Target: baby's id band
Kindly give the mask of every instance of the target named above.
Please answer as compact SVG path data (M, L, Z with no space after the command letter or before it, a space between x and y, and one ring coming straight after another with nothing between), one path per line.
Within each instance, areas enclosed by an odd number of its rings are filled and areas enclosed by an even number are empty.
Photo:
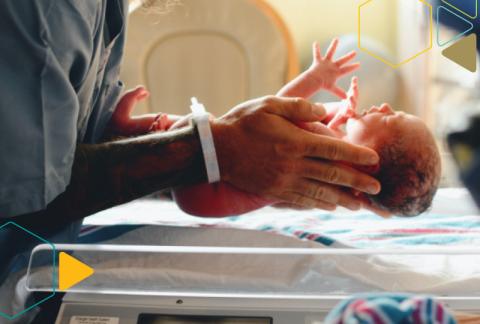
M220 172L215 148L209 120L209 115L206 111L204 105L198 102L197 98L194 97L191 99L192 103L191 107L193 119L192 119L197 128L203 153L205 164L208 181L210 183L214 183L220 181Z

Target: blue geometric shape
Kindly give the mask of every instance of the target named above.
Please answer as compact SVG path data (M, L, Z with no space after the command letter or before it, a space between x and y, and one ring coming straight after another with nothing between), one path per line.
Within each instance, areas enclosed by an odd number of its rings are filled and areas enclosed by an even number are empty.
M451 10L443 6L439 6L437 9L437 41L438 45L442 47L459 39L463 36L471 31L474 27L473 23L458 14ZM441 42L440 39L440 17L443 11L444 15L445 14L450 16L451 19L453 17L458 18L459 22L463 22L465 25L466 29L449 40L445 42Z
M478 16L478 0L442 0L442 2L456 10L460 12L471 19L476 19ZM474 11L474 13L470 12Z
M57 275L56 266L56 249L54 244L36 234L32 232L12 221L10 221L0 226L0 230L1 230L10 226L16 227L16 228L21 230L34 237L45 244L48 244L52 249L52 293L34 304L23 310L15 314L11 315L4 312L0 311L0 317L3 317L9 320L13 320L21 316L51 298L55 296L57 283L56 282Z

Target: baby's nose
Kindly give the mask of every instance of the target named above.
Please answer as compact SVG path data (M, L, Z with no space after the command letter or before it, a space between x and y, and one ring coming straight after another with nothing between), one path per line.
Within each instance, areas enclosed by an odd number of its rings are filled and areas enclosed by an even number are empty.
M387 104L383 104L380 109L380 112L390 114L394 113L393 109Z

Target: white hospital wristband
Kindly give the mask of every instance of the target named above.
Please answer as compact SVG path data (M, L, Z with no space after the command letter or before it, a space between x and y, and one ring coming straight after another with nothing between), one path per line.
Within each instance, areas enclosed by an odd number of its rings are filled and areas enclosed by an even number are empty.
M191 98L192 103L191 107L192 115L192 119L198 131L204 159L208 181L210 183L214 183L220 181L220 172L215 148L209 120L209 115L206 111L204 105L198 102L196 97Z

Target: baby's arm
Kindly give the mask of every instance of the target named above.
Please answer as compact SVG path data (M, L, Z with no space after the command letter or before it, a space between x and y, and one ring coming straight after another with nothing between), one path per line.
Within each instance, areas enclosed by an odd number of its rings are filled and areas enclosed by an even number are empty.
M354 71L360 67L359 63L348 64L356 55L355 50L335 61L333 59L339 43L339 39L334 39L326 53L325 57L322 56L318 43L313 43L313 62L310 68L308 69L286 85L277 93L278 96L287 97L294 97L309 98L322 89L332 92L335 95L342 99L348 98L346 92L341 88L336 85L338 79Z

